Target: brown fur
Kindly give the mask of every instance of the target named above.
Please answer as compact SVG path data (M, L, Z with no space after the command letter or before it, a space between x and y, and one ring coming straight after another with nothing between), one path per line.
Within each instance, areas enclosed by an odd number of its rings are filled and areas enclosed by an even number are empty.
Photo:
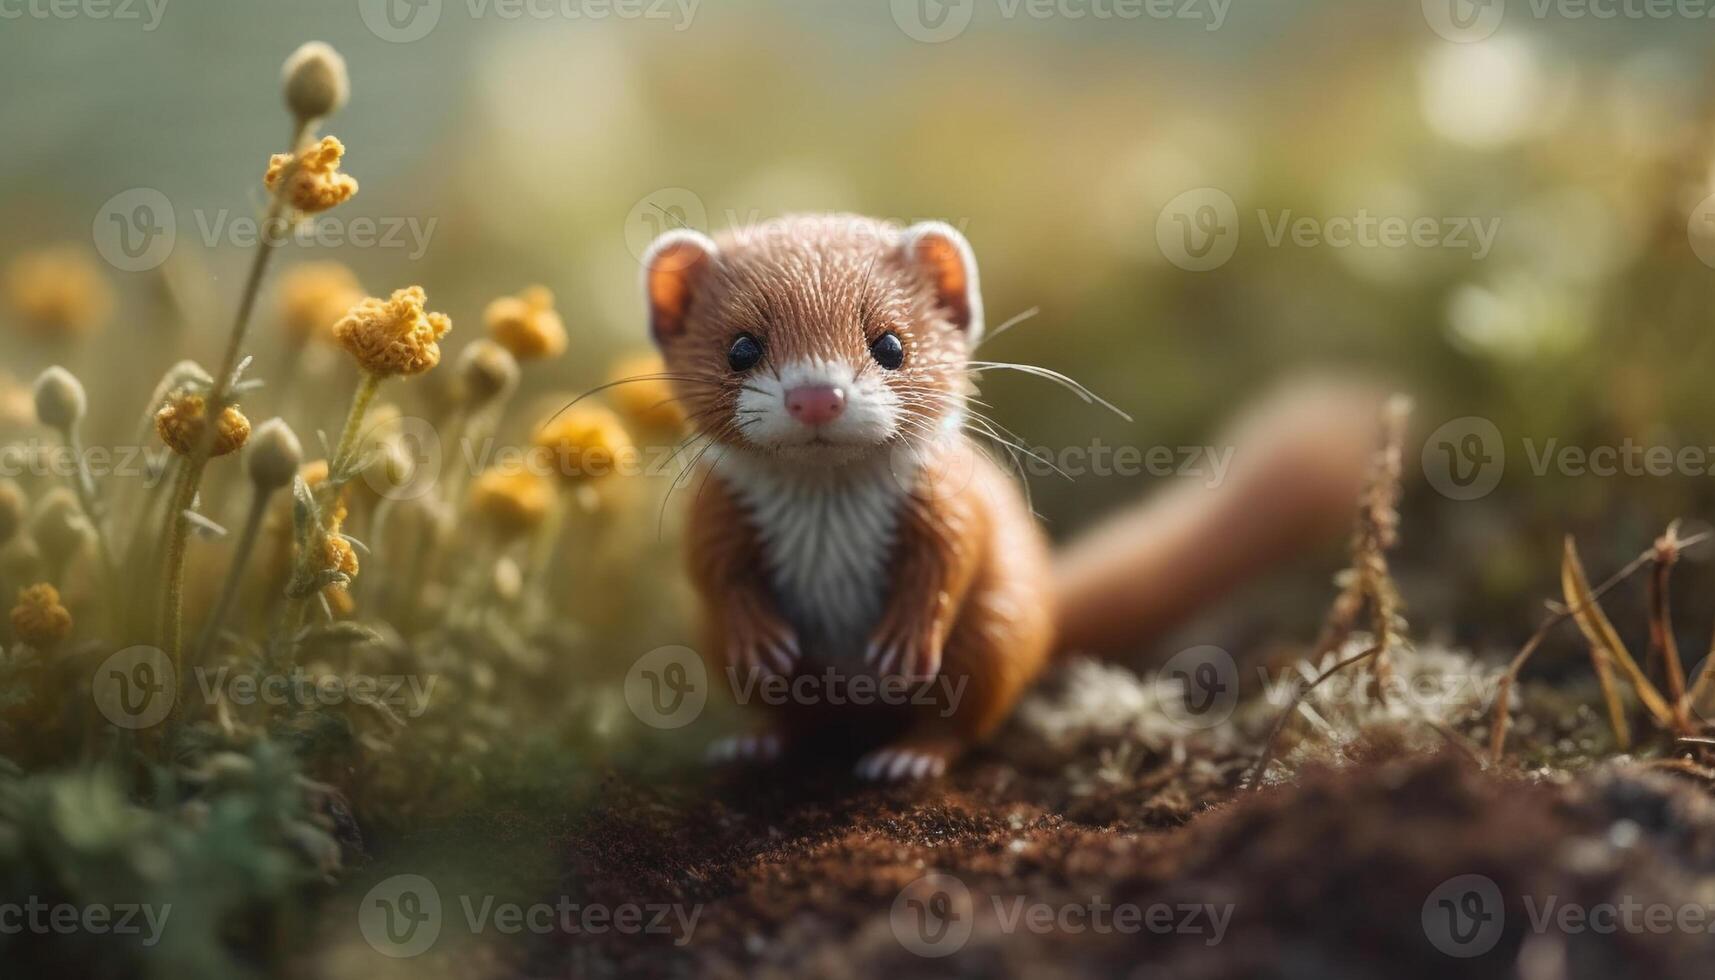
M1369 442L1362 420L1375 399L1368 391L1319 389L1295 393L1258 414L1284 421L1245 428L1233 477L1214 491L1183 487L1072 549L1056 574L1046 541L1014 482L960 434L936 444L938 456L903 496L886 559L886 594L869 638L839 637L903 650L889 672L927 685L935 703L861 709L821 703L781 707L769 724L774 734L837 731L922 764L872 766L868 774L897 777L936 772L999 725L1046 663L1059 635L1085 649L1114 649L1152 635L1262 566L1327 534L1360 485ZM763 373L805 358L845 363L860 380L877 377L897 397L902 428L886 443L854 449L859 455L884 456L901 441L920 443L969 396L973 328L980 327L980 297L961 237L947 228L921 235L862 218L838 215L791 218L729 233L715 243L687 234L656 246L645 274L653 332L689 418L720 454L772 455L747 440L738 401L755 375L730 369L727 352L741 332L763 341ZM776 596L758 518L719 471L699 478L689 526L689 569L706 611L706 652L717 669L768 670L777 650L791 650L790 670L816 657ZM900 336L907 353L902 369L886 372L871 358L869 344L888 330ZM841 465L779 449L775 465L813 472ZM848 656L833 661L838 671L869 671L865 660ZM972 465L939 467L948 453L973 455Z

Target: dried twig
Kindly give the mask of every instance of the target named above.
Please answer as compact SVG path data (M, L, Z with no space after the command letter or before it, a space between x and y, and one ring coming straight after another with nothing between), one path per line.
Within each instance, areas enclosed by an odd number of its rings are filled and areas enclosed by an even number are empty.
M1588 581L1573 542L1568 538L1566 544L1566 571L1570 573L1572 585L1577 591L1568 593L1568 602L1571 612L1590 644L1623 670L1639 698L1658 726L1664 729L1674 729L1673 712L1665 699L1632 656L1598 602L1588 596ZM1652 563L1659 557L1653 548L1648 554Z
M1291 701L1277 718L1264 744L1258 759L1248 777L1253 789L1260 789L1262 776L1268 764L1272 760L1275 743L1290 717L1296 712L1305 698L1323 683L1343 669L1379 655L1383 645L1376 643L1367 648L1363 652L1335 663L1320 674L1308 685L1295 693Z
M1590 656L1607 711L1609 724L1618 748L1622 751L1630 751L1631 733L1625 704L1614 681L1614 663L1618 658L1612 651L1625 649L1597 601L1589 596L1590 587L1572 536L1567 536L1564 542L1561 572L1565 606L1586 638Z
M1674 521L1655 543L1656 555L1649 585L1650 627L1652 659L1659 658L1664 665L1667 698L1671 704L1677 729L1682 732L1689 730L1688 702L1683 667L1672 628L1670 583L1672 566L1677 562L1680 545L1678 534L1679 521Z
M1392 579L1386 554L1397 542L1405 440L1412 407L1409 399L1399 394L1388 401L1383 413L1381 445L1374 456L1369 481L1359 500L1351 547L1351 565L1340 577L1341 590L1333 603L1307 662L1313 666L1341 647L1356 629L1358 618L1367 606L1374 643L1364 652L1334 664L1298 693L1276 720L1250 776L1253 787L1260 787L1261 777L1272 757L1276 740L1305 697L1341 669L1374 658L1375 694L1384 704L1393 673L1388 655L1403 633L1402 603Z
M1577 615L1585 604L1593 605L1608 592L1657 558L1653 545L1594 589L1584 589L1581 600L1555 611L1537 629L1514 657L1497 690L1492 729L1490 752L1492 761L1498 762L1502 756L1509 723L1511 692L1523 667L1554 627ZM1709 539L1710 533L1704 533L1678 542L1680 551ZM1640 698L1644 697L1645 687L1638 687ZM1576 561L1575 549L1571 554Z
M1375 454L1368 483L1360 499L1350 548L1351 564L1338 578L1341 588L1306 659L1311 664L1320 663L1325 656L1343 647L1357 627L1359 617L1368 605L1372 631L1380 648L1376 665L1377 689L1384 697L1391 670L1387 655L1402 631L1401 603L1389 571L1386 554L1397 542L1404 440L1412 404L1403 396L1395 396L1386 406L1383 417L1381 446Z

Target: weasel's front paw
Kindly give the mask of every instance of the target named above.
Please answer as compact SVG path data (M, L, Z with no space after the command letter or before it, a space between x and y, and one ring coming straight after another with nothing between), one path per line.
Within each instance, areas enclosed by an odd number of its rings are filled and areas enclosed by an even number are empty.
M928 681L939 673L942 660L942 644L939 638L930 631L883 630L870 642L865 655L866 662L882 677L897 675L912 681Z
M723 737L711 743L705 753L705 760L712 765L723 765L737 763L766 763L778 760L783 753L784 739L776 732L758 733Z
M728 664L739 673L792 675L801 657L798 641L792 629L784 624L756 620L741 629L734 629L728 643Z
M854 771L860 778L875 782L900 782L915 781L944 775L955 753L937 746L900 744L882 748L863 756L856 765Z

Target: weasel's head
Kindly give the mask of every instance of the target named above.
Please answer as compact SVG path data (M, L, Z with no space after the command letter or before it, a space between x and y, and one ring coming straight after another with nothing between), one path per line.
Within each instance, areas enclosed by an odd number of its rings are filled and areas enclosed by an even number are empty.
M681 402L697 431L726 446L813 465L839 464L933 437L959 423L968 391L967 360L984 327L976 264L966 238L945 223L926 223L903 228L851 215L790 216L722 234L718 241L687 229L661 235L645 256L644 279L652 332Z

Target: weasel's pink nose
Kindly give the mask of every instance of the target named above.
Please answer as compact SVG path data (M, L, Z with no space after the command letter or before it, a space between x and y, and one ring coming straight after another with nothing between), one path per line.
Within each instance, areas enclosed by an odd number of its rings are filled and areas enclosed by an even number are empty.
M789 390L784 397L788 413L799 422L808 426L819 426L831 422L842 414L845 403L845 395L841 388L828 385L806 385Z

